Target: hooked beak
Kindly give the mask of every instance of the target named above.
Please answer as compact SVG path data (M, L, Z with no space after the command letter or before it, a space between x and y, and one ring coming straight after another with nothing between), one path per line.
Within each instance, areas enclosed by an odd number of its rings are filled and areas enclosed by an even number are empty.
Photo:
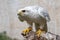
M17 15L20 16L24 16L24 15L21 10L18 10L18 11Z

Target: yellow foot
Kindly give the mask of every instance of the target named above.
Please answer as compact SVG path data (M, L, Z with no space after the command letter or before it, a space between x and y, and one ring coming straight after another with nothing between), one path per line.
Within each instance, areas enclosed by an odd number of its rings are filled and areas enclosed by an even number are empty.
M39 37L40 37L43 32L44 34L44 31L43 31L39 29L39 30L36 31L36 36Z
M32 27L30 27L22 31L22 35L25 36L27 35L25 34L28 34L32 29Z

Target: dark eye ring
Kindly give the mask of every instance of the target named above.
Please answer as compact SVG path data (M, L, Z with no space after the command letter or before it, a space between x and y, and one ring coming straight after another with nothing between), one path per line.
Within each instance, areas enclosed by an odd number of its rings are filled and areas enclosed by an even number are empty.
M27 10L22 10L22 12L25 12Z

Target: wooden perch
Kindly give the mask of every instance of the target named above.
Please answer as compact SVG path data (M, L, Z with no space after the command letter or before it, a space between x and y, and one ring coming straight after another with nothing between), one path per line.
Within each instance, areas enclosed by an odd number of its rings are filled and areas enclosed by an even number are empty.
M26 39L23 40L60 40L60 36L59 35L55 35L55 34L49 32L45 33L42 33L39 38L37 37L34 31L30 31L26 36L22 36Z

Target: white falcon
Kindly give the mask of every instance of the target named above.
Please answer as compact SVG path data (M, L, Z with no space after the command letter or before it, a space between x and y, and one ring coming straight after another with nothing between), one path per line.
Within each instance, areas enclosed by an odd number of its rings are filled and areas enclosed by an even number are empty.
M27 29L23 30L23 34L25 34L29 33L32 29L33 22L34 24L35 22L35 27L37 35L38 37L40 34L41 30L47 32L47 22L51 21L50 20L50 18L47 10L42 7L38 6L27 6L29 7L25 7L23 8L18 10L18 17L20 20L21 21L28 21L26 22L30 25L29 26Z

